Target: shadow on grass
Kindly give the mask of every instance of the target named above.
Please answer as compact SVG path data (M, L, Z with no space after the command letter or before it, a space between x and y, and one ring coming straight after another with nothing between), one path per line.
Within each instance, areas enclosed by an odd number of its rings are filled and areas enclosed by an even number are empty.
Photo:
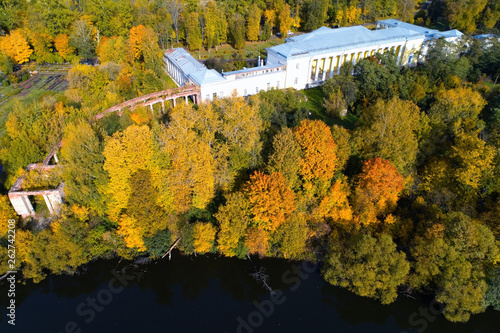
M342 119L335 118L330 116L325 113L325 109L323 106L323 100L325 96L320 86L315 88L305 89L300 92L304 93L307 97L307 101L304 106L308 109L311 114L309 119L320 120L324 122L330 126L334 125L338 125L350 130L354 129L355 124L359 118L352 113L348 113L347 116Z

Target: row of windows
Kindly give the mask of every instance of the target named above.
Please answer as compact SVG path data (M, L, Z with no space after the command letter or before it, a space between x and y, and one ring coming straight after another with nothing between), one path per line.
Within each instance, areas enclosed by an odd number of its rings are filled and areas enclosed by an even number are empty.
M224 97L224 93L221 91L219 94L215 93L213 93L213 98L218 98L216 97L222 98ZM267 90L270 90L271 88L271 84L269 81L267 84ZM243 96L247 96L248 94L248 93L247 89L244 89L244 92ZM276 85L276 89L280 87L280 81L277 81ZM206 99L209 100L210 98L210 94L206 94ZM255 89L256 93L259 93L259 87L255 87L257 88ZM295 80L297 83L297 78Z

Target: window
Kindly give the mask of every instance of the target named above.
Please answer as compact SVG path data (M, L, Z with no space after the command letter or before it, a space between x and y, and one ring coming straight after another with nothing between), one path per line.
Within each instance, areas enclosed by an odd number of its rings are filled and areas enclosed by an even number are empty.
M247 96L247 89L244 89L244 96Z
M267 90L271 89L270 88L270 83L267 83Z
M221 98L222 98L224 94L223 94L222 90L219 95Z
M214 91L213 96L214 99L217 98L217 92L216 94Z
M279 88L280 81L277 81L277 88Z
M408 59L408 64L411 64L413 59L413 54L410 54L409 58Z
M209 100L210 98L210 94L207 94L206 96L206 100Z
M259 91L258 87L256 87L256 93L260 92Z
M299 69L299 63L296 64L296 69Z
M294 84L297 85L298 84L298 80L297 76L294 80Z

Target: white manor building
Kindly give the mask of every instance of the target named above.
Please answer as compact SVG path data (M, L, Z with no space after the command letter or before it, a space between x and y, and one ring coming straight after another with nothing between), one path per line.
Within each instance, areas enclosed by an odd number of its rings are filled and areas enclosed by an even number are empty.
M215 97L221 98L231 95L235 89L239 96L253 95L263 90L289 88L302 89L320 85L324 81L339 73L340 67L346 62L356 63L360 60L378 53L395 52L399 66L416 64L420 55L426 53L426 42L439 38L444 38L449 41L455 41L462 36L461 32L454 30L440 32L392 19L377 22L377 30L370 30L362 26L345 27L334 29L323 27L309 33L287 38L285 43L267 49L267 65L230 72L222 73L207 68L195 59L185 50L181 48L168 50L163 57L169 74L179 86L194 84L200 87L202 101L211 100Z

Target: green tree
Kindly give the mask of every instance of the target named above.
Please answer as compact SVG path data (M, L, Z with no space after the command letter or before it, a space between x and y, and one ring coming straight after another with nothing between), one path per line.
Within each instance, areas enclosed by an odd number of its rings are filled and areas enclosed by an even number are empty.
M288 185L291 189L295 189L300 185L299 172L300 168L301 152L300 146L299 146L291 129L284 127L273 139L273 151L269 158L267 165L268 171L271 173L277 172L281 173L285 176Z
M225 205L219 207L219 211L214 215L219 224L219 232L217 238L217 246L220 252L226 256L234 256L243 257L249 250L244 248L243 240L244 242L245 231L251 220L248 199L244 196L242 192L236 192L228 195L227 196Z
M392 100L386 101L380 99L373 105L362 112L359 124L354 133L355 141L355 145L363 158L381 157L389 160L396 166L401 173L408 174L415 166L418 150L418 142L417 137L420 121L420 111L418 107L410 101L403 101L395 96Z
M100 214L104 214L105 206L104 200L101 194L101 188L106 182L106 175L103 168L104 161L103 150L103 144L99 137L87 122L80 122L76 124L71 124L66 127L63 138L63 145L60 152L61 164L65 165L62 171L62 176L65 182L65 193L66 197L69 202L87 206Z
M198 13L194 12L187 15L185 24L186 28L186 41L188 44L190 50L200 50L202 46L202 40L200 24L198 17Z
M323 273L324 278L332 285L343 287L361 296L373 298L381 300L382 304L391 304L397 297L397 287L404 283L409 271L410 266L406 258L405 254L396 250L396 245L392 240L390 236L383 234L377 238L367 234L353 236L343 244L331 244L331 253L327 256Z
M74 22L72 26L72 32L70 36L70 43L73 47L77 49L78 53L81 57L89 59L95 56L95 52L96 42L95 35L96 31L93 26L91 22L87 18L83 17L82 18Z
M233 45L236 49L243 49L245 46L245 20L240 14L236 13L231 17L229 24L229 34L230 40Z

